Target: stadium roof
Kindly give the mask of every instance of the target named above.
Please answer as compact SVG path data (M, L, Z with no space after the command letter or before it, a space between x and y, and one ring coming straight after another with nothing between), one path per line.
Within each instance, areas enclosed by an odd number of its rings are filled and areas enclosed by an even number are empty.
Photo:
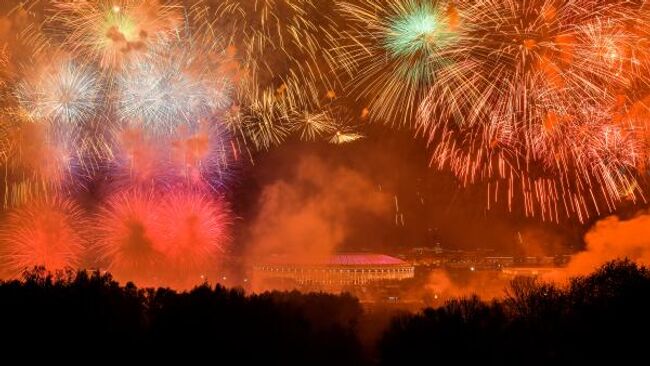
M326 258L307 261L303 259L294 261L291 257L281 256L275 256L267 258L264 264L269 265L298 265L327 266L397 266L408 265L408 263L398 258L383 254L371 253L336 253Z

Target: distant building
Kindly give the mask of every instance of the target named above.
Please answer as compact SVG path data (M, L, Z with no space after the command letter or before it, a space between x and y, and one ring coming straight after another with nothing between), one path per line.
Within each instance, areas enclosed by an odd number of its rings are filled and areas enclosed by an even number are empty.
M494 250L487 249L465 250L454 250L442 249L439 245L435 247L420 247L412 248L410 251L396 255L400 258L417 267L436 268L442 268L453 271L462 270L475 270L479 271L490 270L498 271L504 268L515 267L562 267L567 265L572 256L560 254L553 256L500 256L496 255Z
M513 279L517 277L536 277L552 273L557 270L557 268L549 267L514 267L510 268L502 269L500 273L500 277L506 279Z

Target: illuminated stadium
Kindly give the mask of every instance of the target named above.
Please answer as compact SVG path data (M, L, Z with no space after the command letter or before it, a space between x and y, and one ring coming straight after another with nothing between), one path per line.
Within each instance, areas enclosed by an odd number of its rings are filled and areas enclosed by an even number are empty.
M271 280L296 283L302 285L338 286L365 285L373 282L390 281L398 281L414 277L414 267L403 260L383 254L361 253L340 253L331 256L321 261L308 263L293 263L281 258L272 258L265 263L254 266L253 271L255 277L262 280Z

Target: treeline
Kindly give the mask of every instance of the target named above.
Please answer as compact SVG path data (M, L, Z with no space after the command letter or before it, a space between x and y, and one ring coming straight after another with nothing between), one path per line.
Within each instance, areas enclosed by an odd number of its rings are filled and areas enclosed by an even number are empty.
M210 364L250 364L259 360L271 364L331 365L465 364L597 364L647 359L646 348L650 339L650 272L629 261L613 261L588 276L573 279L568 286L562 288L528 279L515 279L503 300L484 302L477 298L456 299L438 308L394 317L373 344L366 344L361 334L365 324L375 322L373 312L365 312L357 299L349 295L303 294L296 292L275 292L247 295L242 290L206 285L181 293L166 289L138 289L130 283L123 287L106 274L67 271L53 275L39 269L27 273L22 280L0 282L0 351L6 361L17 354L24 362L41 357L89 363L116 361L128 364L178 361L190 365L206 359Z
M418 314L411 314L395 318L380 342L381 363L385 365L403 365L415 360L429 364L448 364L452 362L463 365L477 364L522 365L588 365L640 363L645 364L648 359L647 348L650 344L650 274L647 269L626 260L607 263L589 276L573 278L569 285L561 288L551 284L538 282L529 278L520 278L512 281L504 300L488 302L475 298L453 300L436 309L427 309Z
M166 364L172 360L189 365L208 359L210 364L252 364L256 361L280 361L284 364L313 364L324 365L361 363L361 349L354 330L362 309L357 299L349 295L303 294L296 292L273 292L247 296L242 290L204 285L187 292L178 292L168 289L139 289L131 284L122 287L107 274L68 271L53 275L41 269L26 273L22 281L0 282L0 330L3 335L0 341L0 356L7 360L9 354L17 353L21 360L44 357L90 363L113 361L122 364L162 362Z

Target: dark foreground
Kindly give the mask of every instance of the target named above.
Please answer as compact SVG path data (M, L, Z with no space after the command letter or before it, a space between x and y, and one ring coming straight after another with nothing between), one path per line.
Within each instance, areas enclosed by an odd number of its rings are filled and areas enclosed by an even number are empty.
M79 273L52 276L40 271L29 272L24 281L0 282L0 324L3 335L0 350L4 359L17 355L21 361L45 357L50 361L100 363L115 361L126 364L180 361L184 364L195 364L200 358L211 364L250 364L256 360L269 364L340 365L366 364L403 365L425 360L425 364L504 364L523 365L624 363L647 364L650 335L650 272L629 261L614 261L589 276L574 279L566 289L523 279L514 281L504 301L485 302L475 298L455 300L438 309L427 309L417 314L393 314L386 327L379 326L387 315L381 311L364 311L356 299L348 295L310 294L277 292L249 296L238 290L204 286L187 293L179 293L166 289L138 289L131 285L121 286L106 275Z

